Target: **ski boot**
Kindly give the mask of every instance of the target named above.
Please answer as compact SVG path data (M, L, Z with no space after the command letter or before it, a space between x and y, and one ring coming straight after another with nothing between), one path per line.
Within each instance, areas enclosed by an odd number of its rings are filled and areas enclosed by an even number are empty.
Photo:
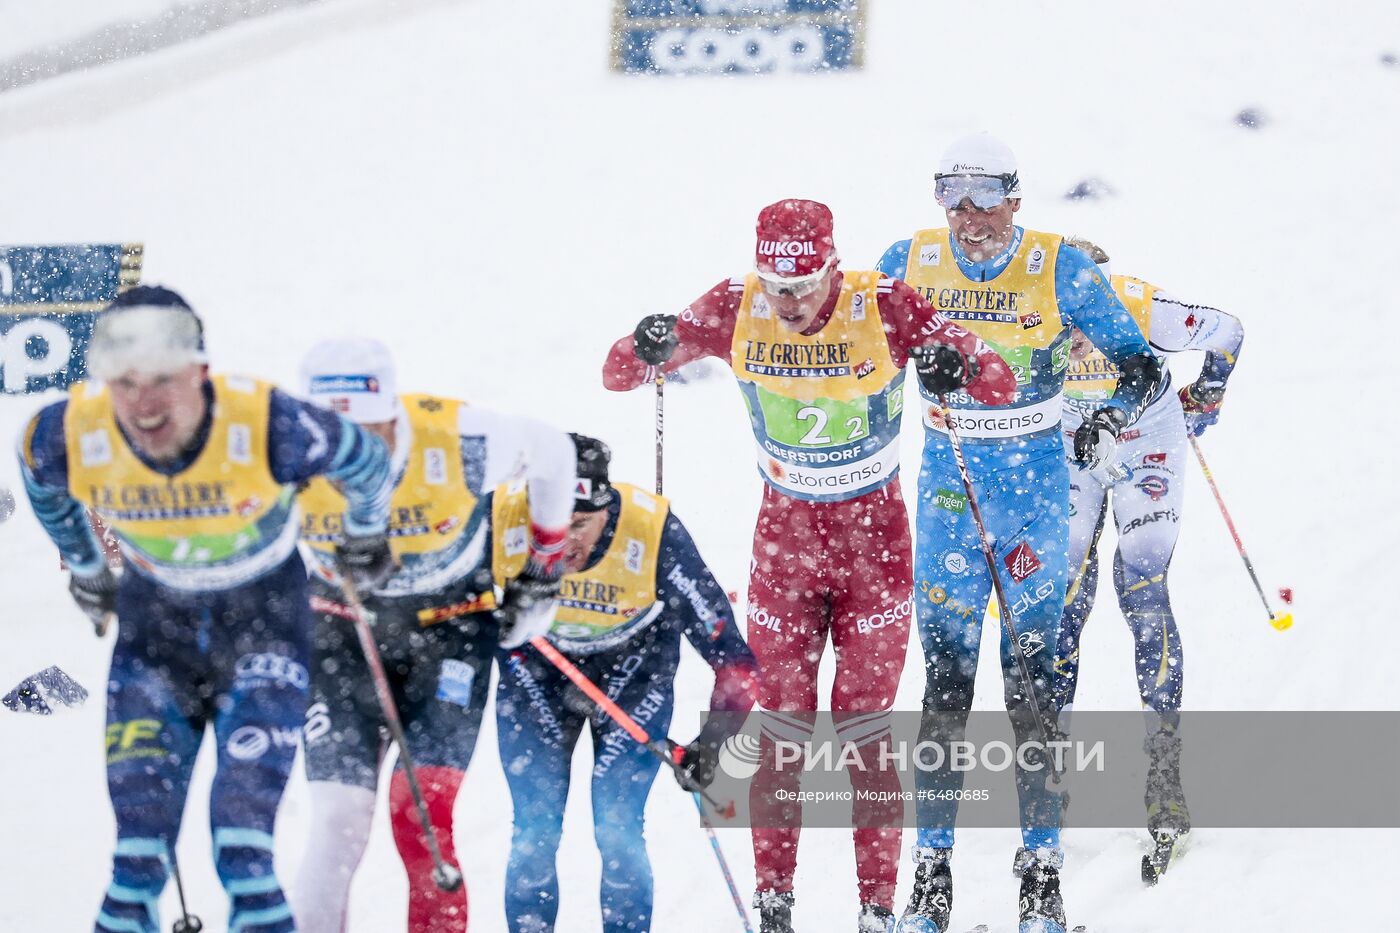
M868 903L862 905L858 920L857 933L894 933L896 928L894 915L891 909L875 904Z
M760 910L760 926L759 933L795 933L791 924L791 911L794 904L794 894L790 892L779 892L770 890L757 892L752 905Z
M1173 728L1162 728L1149 734L1144 744L1149 760L1145 799L1148 816L1148 827L1153 843L1153 852L1143 857L1142 877L1145 884L1156 884L1184 843L1183 839L1192 827L1180 779L1181 740Z
M951 848L916 849L917 868L913 892L896 928L897 933L946 933L951 918L952 888L950 864Z
M1063 855L1057 850L1042 850L1034 852L1022 875L1019 899L1020 916L1018 933L1065 933L1066 921L1059 881L1059 869L1063 863Z

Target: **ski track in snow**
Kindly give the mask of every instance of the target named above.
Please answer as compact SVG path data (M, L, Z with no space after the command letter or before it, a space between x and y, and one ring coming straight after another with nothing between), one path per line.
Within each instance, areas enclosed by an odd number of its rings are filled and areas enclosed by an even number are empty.
M1116 269L1241 316L1248 336L1221 420L1202 443L1266 587L1293 586L1297 624L1286 634L1271 630L1200 476L1193 475L1172 579L1187 655L1190 709L1395 709L1390 593L1384 581L1400 503L1377 426L1394 421L1387 405L1389 295L1381 289L1400 185L1390 167L1400 104L1400 72L1377 61L1400 34L1400 6L1375 0L1343 17L1324 5L1182 2L1154 10L1084 2L959 6L895 0L872 3L865 73L802 78L662 80L608 74L609 4L341 0L228 30L198 43L0 97L0 162L7 178L4 238L10 242L145 241L147 280L180 288L205 318L216 367L291 382L303 349L333 332L378 335L397 353L405 388L453 394L604 437L615 449L615 477L651 481L651 394L607 394L597 377L607 346L645 313L676 310L718 280L748 267L756 208L785 195L831 203L846 267L870 266L890 242L942 221L931 196L933 160L948 140L977 128L1002 134L1018 153L1026 195L1019 221L1036 228L1088 235L1110 251ZM0 687L56 662L96 694L82 710L45 719L0 712L3 747L0 929L56 931L89 929L105 884L113 830L102 779L102 690L110 645L92 640L26 502L0 530ZM1146 832L1067 830L1064 886L1069 920L1099 931L1382 929L1394 920L1384 893L1395 831L1205 830L1154 890L1137 879ZM740 402L726 376L667 392L667 490L723 584L742 593L759 490ZM658 931L737 929L736 917L689 801L662 776L648 806ZM508 802L489 715L457 807L457 841L472 898L472 930L501 931ZM957 849L954 929L1015 924L1016 881L1009 872L1016 831L964 830ZM795 922L804 933L853 927L857 908L849 833L815 829L802 836ZM578 756L560 860L563 933L598 929L598 857L591 838L585 747ZM1131 642L1106 581L1085 644L1079 708L1135 708ZM382 807L352 898L354 930L399 930L407 895ZM223 929L225 902L208 856L208 760L200 759L179 850L190 901L211 932ZM291 782L276 833L283 882L294 879L308 813L304 778ZM709 672L688 653L678 679L675 736L689 738L709 694ZM43 398L0 399L0 434L8 445ZM719 833L743 891L753 879L748 833ZM1074 204L1059 197L1086 176L1105 178L1117 197ZM912 638L898 708L918 708L921 652ZM992 648L985 643L977 708L1001 704ZM905 426L905 495L916 485L919 428ZM1260 106L1271 121L1254 133L1231 124L1241 107ZM17 467L0 457L0 483L18 488ZM173 885L162 900L166 924L175 916ZM901 907L913 877L901 871Z

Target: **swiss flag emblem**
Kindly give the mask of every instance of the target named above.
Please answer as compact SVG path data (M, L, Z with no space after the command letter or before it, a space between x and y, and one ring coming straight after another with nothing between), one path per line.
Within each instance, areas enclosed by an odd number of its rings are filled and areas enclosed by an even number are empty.
M1035 552L1026 542L1022 542L1003 559L1013 582L1020 583L1041 569L1042 565Z

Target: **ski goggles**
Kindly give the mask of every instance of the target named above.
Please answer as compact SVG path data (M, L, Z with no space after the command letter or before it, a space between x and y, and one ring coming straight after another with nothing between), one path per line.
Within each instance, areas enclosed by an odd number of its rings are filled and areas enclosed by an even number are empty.
M834 265L836 257L833 252L819 269L806 275L781 275L776 273L756 270L763 291L768 295L784 297L803 298L811 295L820 287L824 278Z
M966 200L970 200L974 207L980 210L987 210L997 207L1011 196L1017 185L1017 176L1013 173L999 176L975 175L946 175L935 178L935 198L938 204L946 210L955 210Z

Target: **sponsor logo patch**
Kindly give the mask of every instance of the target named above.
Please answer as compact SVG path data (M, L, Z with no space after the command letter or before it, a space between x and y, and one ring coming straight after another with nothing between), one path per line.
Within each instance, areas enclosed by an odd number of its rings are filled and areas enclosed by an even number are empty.
M940 508L955 513L960 514L965 511L967 504L967 498L965 494L941 488L936 491L935 504Z
M1041 569L1042 565L1037 555L1027 542L1023 542L1005 556L1004 563L1014 582L1020 583Z
M1141 491L1149 496L1152 501L1158 501L1168 493L1169 485L1166 478L1154 474L1146 476L1134 485Z

